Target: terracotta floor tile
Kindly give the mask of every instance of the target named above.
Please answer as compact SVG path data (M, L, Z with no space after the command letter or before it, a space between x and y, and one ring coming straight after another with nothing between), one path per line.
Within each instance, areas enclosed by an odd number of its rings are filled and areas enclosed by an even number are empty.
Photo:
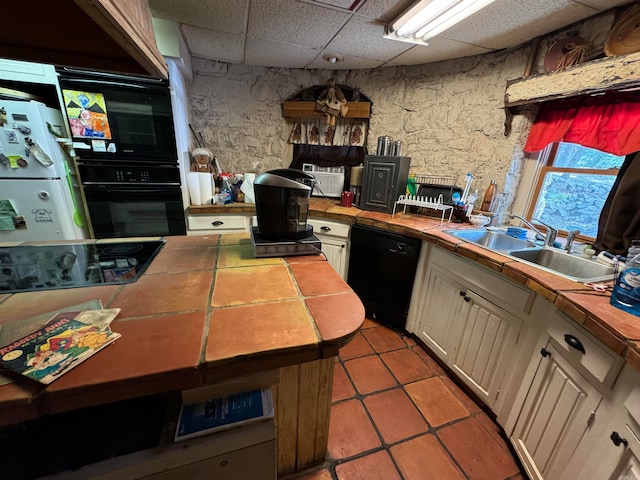
M402 388L397 388L392 390L365 397L363 402L382 437L385 443L391 444L419 434L428 432L428 426L421 415Z
M198 247L194 248L176 248L164 249L159 253L146 270L147 273L160 273L191 270L212 270L216 261L218 251L217 247Z
M473 416L487 431L499 445L503 446L510 452L501 433L500 427L498 427L494 421L486 414L483 412L481 412Z
M364 329L368 328L372 328L380 326L380 323L376 322L376 321L369 318L366 318L362 328Z
M397 383L384 364L376 355L369 356L358 358L345 362L345 367L352 380L357 392L363 395L388 388L395 387Z
M439 377L433 377L428 379L409 384L404 387L411 398L425 417L431 426L437 427L457 419L463 418L469 415L469 412L441 380Z
M407 346L412 347L416 346L417 344L416 340L413 338L407 335L406 335L402 337L404 338L403 339L407 345Z
M379 356L391 371L400 384L405 384L431 377L435 374L426 364L413 350L406 348L405 349L384 353Z
M338 480L402 480L387 451L379 451L360 458L346 462L336 466L336 472Z
M443 368L427 353L418 345L412 349L431 369L435 375L445 375L445 372Z
M151 315L161 313L194 311L206 309L208 295L212 280L211 271L191 271L187 272L159 273L154 275L143 276L134 283L126 285L116 298L117 305L122 308L119 318ZM194 298L200 299L199 303L194 302Z
M223 268L258 265L283 265L283 260L279 257L255 258L253 253L251 244L237 244L219 246L219 253L218 268Z
M332 293L342 293L351 292L350 288L342 278L336 276L332 266L327 262L311 262L307 263L296 263L289 265L298 283L299 288L303 295L308 296L320 295ZM329 272L333 273L330 275L326 274Z
M380 327L363 330L363 334L369 342L376 352L380 353L406 348L406 345L397 332L385 326L380 326Z
M372 348L364 337L361 332L357 332L354 336L350 342L346 345L340 349L339 353L340 359L347 360L368 355L371 355L375 353Z
M330 456L335 459L344 459L366 451L374 449L381 446L381 442L362 404L359 400L354 399L343 402L337 404L332 407L330 419L328 449Z
M440 376L441 380L452 392L456 397L465 407L471 413L478 413L482 411L478 404L467 395L450 377L446 376Z
M342 400L353 397L355 394L355 390L344 368L341 364L336 364L334 370L334 375L332 393L332 402L336 402Z
M216 273L215 283L211 306L224 306L290 299L298 297L298 293L293 283L287 268L283 265L271 265L267 266L258 266L239 269L230 268L218 269Z
M464 471L471 480L489 480L504 479L521 472L511 456L475 418L472 417L439 430L438 435Z
M424 435L408 441L400 443L391 447L390 451L405 479L406 480L425 480L429 479L438 480L465 480L464 476L433 435Z
M269 303L220 309L212 312L211 316L206 349L206 360L209 361L235 357L251 351L262 350L268 351L278 348L313 345L319 342L303 302L298 300Z

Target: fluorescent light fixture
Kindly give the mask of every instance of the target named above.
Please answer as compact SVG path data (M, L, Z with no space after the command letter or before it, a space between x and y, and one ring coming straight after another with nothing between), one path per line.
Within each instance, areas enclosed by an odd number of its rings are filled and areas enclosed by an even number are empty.
M388 27L384 37L392 39L422 44L426 44L427 41L490 4L496 0L421 0L395 20Z

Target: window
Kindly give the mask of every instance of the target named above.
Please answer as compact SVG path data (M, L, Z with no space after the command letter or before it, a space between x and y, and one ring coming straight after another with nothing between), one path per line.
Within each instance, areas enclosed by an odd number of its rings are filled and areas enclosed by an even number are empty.
M612 187L620 167L624 160L624 156L617 156L575 144L563 142L559 142L550 145L544 152L544 163L536 185L532 204L528 212L528 218L538 220L566 232L570 230L580 230L580 237L596 238L597 233L598 219L604 203Z

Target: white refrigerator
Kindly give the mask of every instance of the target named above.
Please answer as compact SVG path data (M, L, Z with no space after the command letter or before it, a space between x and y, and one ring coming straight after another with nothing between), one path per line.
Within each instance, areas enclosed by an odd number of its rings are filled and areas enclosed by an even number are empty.
M0 243L5 242L67 240L87 238L87 233L79 188L67 157L60 144L66 136L66 130L61 112L36 101L4 100L0 99L0 175Z

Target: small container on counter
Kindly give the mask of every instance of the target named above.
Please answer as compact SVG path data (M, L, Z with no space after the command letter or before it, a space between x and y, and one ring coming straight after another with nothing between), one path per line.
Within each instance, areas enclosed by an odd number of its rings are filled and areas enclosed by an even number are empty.
M390 155L395 156L402 156L403 154L404 144L401 140L391 141L390 151Z
M377 150L376 154L380 156L386 156L391 154L391 145L392 139L388 136L379 136L378 139Z
M353 199L354 195L351 191L343 191L341 194L341 206L344 207L348 207L346 208L352 207L353 203Z

